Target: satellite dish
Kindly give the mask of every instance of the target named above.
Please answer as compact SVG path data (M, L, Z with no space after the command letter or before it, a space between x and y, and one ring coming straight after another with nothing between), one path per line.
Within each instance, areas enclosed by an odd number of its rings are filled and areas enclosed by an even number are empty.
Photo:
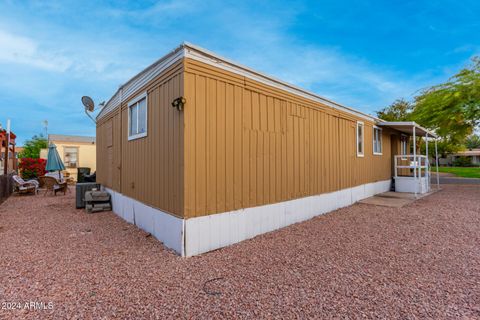
M83 96L81 99L83 104L85 107L86 111L93 112L94 110L94 101L88 96Z
M96 121L92 116L90 113L94 111L95 107L94 102L89 96L82 96L81 101L85 108L85 113L95 124L96 122Z

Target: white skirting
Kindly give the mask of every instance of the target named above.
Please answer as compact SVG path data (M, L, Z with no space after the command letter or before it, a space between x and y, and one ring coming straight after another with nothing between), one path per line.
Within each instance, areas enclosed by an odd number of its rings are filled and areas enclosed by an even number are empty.
M182 256L185 256L184 249L184 226L185 220L144 204L105 187L106 191L111 194L112 206L113 212L128 222L136 225L141 229L150 233L167 247L172 249Z
M261 206L243 209L200 217L187 219L181 219L141 203L138 201L106 188L112 196L113 211L122 218L155 236L159 240L182 256L191 256L203 253L236 243L298 222L304 221L342 207L348 206L358 201L390 190L391 180L386 180L328 193Z
M417 177L416 179L413 177L405 177L399 176L394 178L395 180L395 191L398 192L413 193L418 192L416 193L422 194L427 193L429 188L428 179L427 177Z

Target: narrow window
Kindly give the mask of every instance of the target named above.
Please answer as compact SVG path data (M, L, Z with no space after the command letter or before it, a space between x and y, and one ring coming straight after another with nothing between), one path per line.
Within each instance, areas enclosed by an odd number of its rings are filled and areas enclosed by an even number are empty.
M72 168L76 168L78 165L78 147L64 147L64 163L66 166L67 167Z
M357 122L356 138L357 146L357 156L359 157L363 157L364 155L364 123L362 122Z
M376 155L382 155L382 129L377 127L374 127L373 130L373 153Z
M401 151L402 159L405 160L407 159L406 154L407 156L407 136L402 135L401 138Z
M147 136L147 101L147 94L145 93L131 101L128 106L129 126L129 140L131 140Z

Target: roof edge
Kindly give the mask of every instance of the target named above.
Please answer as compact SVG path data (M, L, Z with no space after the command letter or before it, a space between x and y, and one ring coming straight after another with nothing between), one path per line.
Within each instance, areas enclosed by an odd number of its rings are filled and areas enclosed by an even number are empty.
M283 90L323 104L332 108L349 113L373 122L385 122L381 119L350 107L346 106L294 85L252 69L201 47L188 42L183 42L174 49L141 71L119 87L115 93L107 102L96 117L97 121L102 118L111 111L132 95L134 91L142 86L152 79L169 66L182 58L187 57L213 65L222 68L268 85L274 86Z
M123 102L124 91L126 91L128 97L135 92L132 91L146 83L157 75L167 67L182 58L185 44L183 43L174 49L135 75L126 82L120 86L100 111L96 117L97 121L109 112L114 110L117 106ZM172 57L173 61L169 61ZM164 64L167 62L166 67Z
M385 126L389 127L394 126L403 126L407 127L410 126L422 130L430 136L434 138L439 138L436 134L429 130L421 126L414 121L383 121L383 120L377 124L380 126Z
M307 90L281 80L274 77L255 70L217 54L209 50L185 41L182 45L187 49L194 50L201 54L208 56L216 60L217 67L223 63L240 69L250 74L251 79L251 75L255 75L254 80L258 80L261 78L268 80L276 84L280 88L290 92L324 104L335 109L339 109L372 121L384 121L381 119L350 107L346 106ZM186 56L192 58L196 58L188 55L188 50ZM271 85L273 83L265 83Z

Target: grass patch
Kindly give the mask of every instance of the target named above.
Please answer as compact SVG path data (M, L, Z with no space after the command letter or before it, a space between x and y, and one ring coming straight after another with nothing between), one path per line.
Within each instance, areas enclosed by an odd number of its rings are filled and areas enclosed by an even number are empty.
M439 167L439 172L451 173L459 177L472 178L480 178L480 167ZM436 172L436 168L432 166L432 173Z

